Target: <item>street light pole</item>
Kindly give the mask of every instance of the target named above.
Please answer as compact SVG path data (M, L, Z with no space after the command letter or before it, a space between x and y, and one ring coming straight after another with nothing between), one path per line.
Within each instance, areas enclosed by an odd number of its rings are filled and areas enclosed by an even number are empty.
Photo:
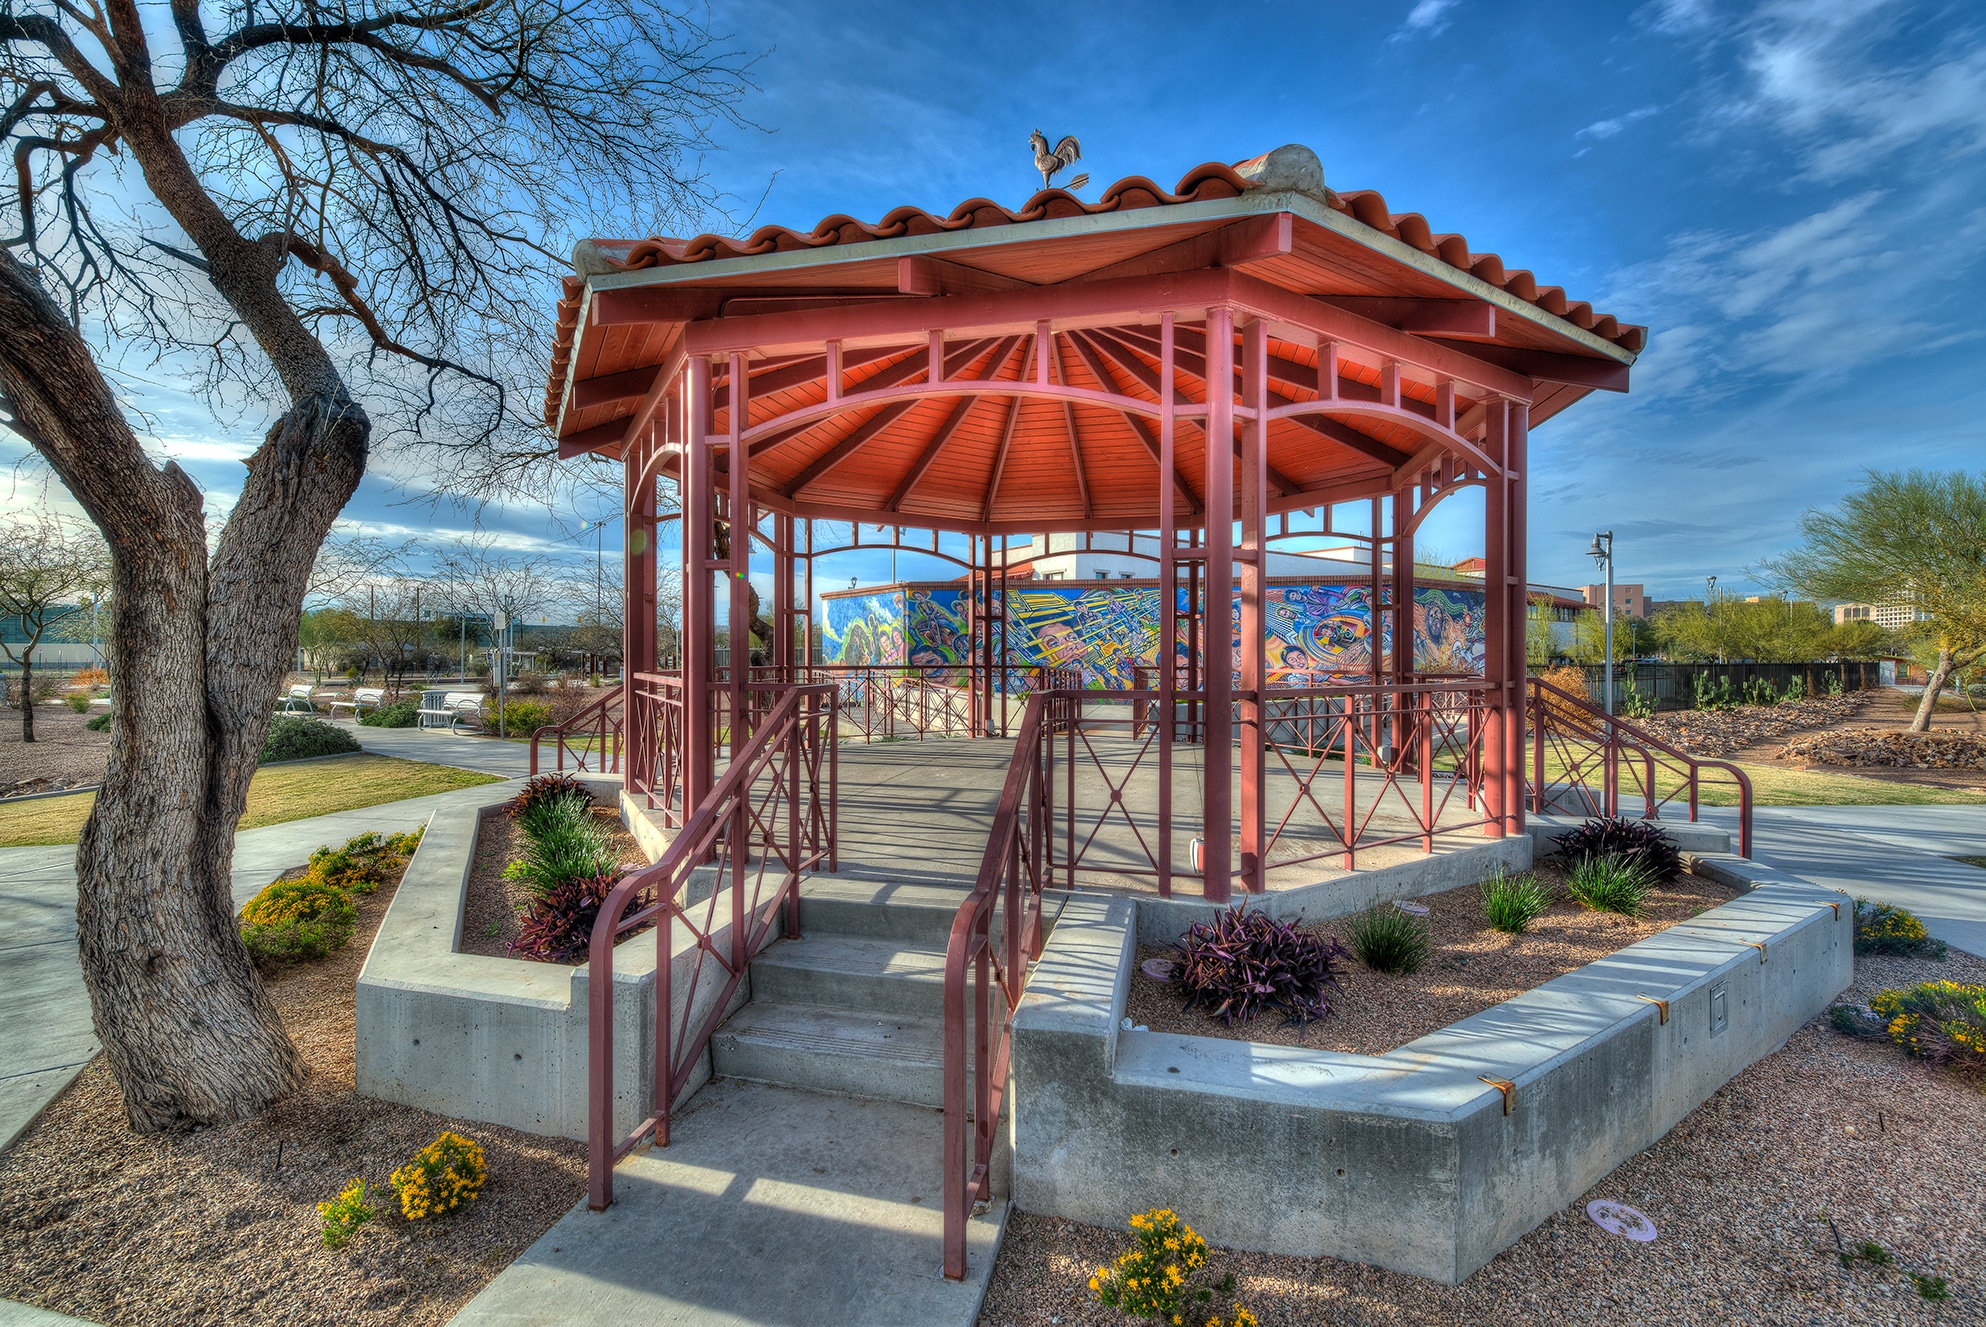
M1604 638L1603 707L1609 718L1614 714L1614 590L1613 533L1609 531L1595 534L1588 552L1602 568L1604 573L1604 607L1603 612Z

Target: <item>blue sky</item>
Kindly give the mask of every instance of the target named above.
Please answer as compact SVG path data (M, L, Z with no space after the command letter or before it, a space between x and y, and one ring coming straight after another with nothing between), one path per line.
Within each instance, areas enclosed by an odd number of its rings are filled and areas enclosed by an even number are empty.
M1662 598L1744 584L1746 568L1790 543L1803 508L1833 502L1866 467L1986 468L1981 332L1968 312L1986 302L1986 10L1974 4L1657 2L1639 6L1426 0L1353 4L837 5L767 2L714 4L713 25L760 56L745 113L758 127L726 129L707 167L742 213L803 228L834 211L871 219L904 202L942 212L971 195L1017 205L1038 186L1025 141L1031 128L1081 137L1094 186L1134 173L1168 184L1202 160L1240 161L1288 141L1311 145L1337 189L1378 188L1396 211L1408 211L1653 332L1629 396L1595 395L1534 434L1530 555L1533 580L1576 585L1592 575L1583 551L1596 528L1617 532L1618 574ZM259 432L248 419L220 428L171 390L126 383L161 418L160 432L224 507L235 462ZM442 532L471 526L469 515L400 505L410 494L373 477L347 511L361 522ZM483 512L484 522L522 548L560 538L539 511ZM1442 548L1469 553L1473 522L1457 518L1431 534ZM849 569L867 581L887 574L886 560Z

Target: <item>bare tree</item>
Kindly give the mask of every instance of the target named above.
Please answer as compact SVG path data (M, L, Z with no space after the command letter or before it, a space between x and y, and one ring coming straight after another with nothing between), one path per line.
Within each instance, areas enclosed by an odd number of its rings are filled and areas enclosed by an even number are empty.
M1924 694L1908 730L1923 733L1930 725L1938 697L1952 676L1986 659L1986 474L1912 471L1868 474L1863 488L1846 496L1834 511L1809 510L1802 519L1804 544L1763 568L1776 583L1819 599L1906 603L1923 615L1936 653Z
M152 1130L242 1117L298 1084L303 1068L235 932L229 888L233 839L319 546L365 470L378 417L385 437L436 443L434 472L490 476L485 492L550 447L512 390L524 364L542 363L544 320L572 217L582 226L655 232L704 196L694 153L740 91L745 66L690 19L644 0L480 0L396 7L388 0L173 0L164 11L129 0L0 1L0 122L15 166L0 206L0 408L105 534L113 560L115 726L104 786L77 846L79 946L97 1029L135 1129ZM281 409L247 466L240 495L210 548L200 492L178 466L149 461L91 351L91 338L108 349L200 364L212 389Z
M56 630L65 617L81 611L79 600L101 594L108 574L108 556L102 539L90 528L43 511L0 517L0 618L18 621L25 641L16 643L0 638L0 651L21 670L20 703L23 742L35 742L33 703L33 656L44 635Z

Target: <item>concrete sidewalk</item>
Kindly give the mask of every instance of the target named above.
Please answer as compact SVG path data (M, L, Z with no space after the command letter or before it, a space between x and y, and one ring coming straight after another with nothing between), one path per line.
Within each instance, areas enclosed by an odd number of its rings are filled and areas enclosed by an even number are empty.
M341 718L335 725L353 735L367 752L475 770L510 779L529 776L530 743L468 736L441 730L374 728Z
M604 1213L590 1212L583 1200L463 1308L450 1327L553 1327L570 1322L695 1327L797 1327L849 1323L896 1327L971 1327L983 1299L1004 1227L1004 1201L968 1227L968 1275L961 1283L942 1277L942 1203L935 1161L941 1150L942 1115L932 1109L728 1079L710 1083L675 1120L670 1148L641 1150L615 1169L615 1204Z
M75 847L63 846L0 849L0 1150L7 1148L99 1049L77 955ZM406 832L425 823L434 810L444 807L491 804L513 795L514 784L496 783L248 830L236 835L231 892L237 907L286 869L303 864L318 845L337 844L367 830Z
M1957 856L1986 856L1986 806L1856 806L1848 807L1759 807L1753 811L1755 859L1851 895L1900 906L1919 916L1932 935L1968 953L1986 957L1986 871L1950 859ZM1734 808L1705 808L1702 818L1736 832L1737 815Z

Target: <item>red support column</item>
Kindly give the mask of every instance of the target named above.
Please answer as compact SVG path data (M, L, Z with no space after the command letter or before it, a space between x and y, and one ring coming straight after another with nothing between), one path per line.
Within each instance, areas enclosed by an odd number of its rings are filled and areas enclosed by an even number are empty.
M1175 482L1174 321L1171 312L1162 316L1160 337L1158 498L1159 526L1157 686L1158 762L1159 775L1157 845L1158 892L1161 897L1171 896L1172 848L1173 745L1176 733L1178 684L1176 658L1178 639Z
M755 515L748 489L748 465L740 441L744 428L749 383L744 355L734 351L729 358L726 454L730 532L728 565L724 568L729 588L728 616L730 717L729 752L734 758L751 733L750 692L752 657L749 570Z
M659 445L652 427L629 449L624 461L624 626L623 659L624 686L633 691L635 674L656 671L656 480L647 463ZM656 734L652 714L647 722L634 722L637 710L624 693L623 712L630 746L626 776L634 792L649 792L655 765Z
M1511 681L1506 700L1506 772L1505 817L1507 833L1514 835L1525 832L1525 747L1527 735L1526 708L1528 689L1528 670L1525 633L1528 592L1527 543L1527 514L1528 404L1513 401L1508 407L1506 462L1506 528L1508 532L1506 615L1506 677Z
M1232 632L1234 476L1233 471L1233 310L1216 306L1207 310L1206 337L1207 414L1205 419L1206 601L1204 623L1206 715L1205 719L1203 819L1204 853L1203 888L1206 899L1220 904L1229 901L1233 863L1232 795L1233 759L1233 659Z
M1507 831L1509 772L1509 662L1510 656L1508 486L1501 472L1487 476L1485 492L1485 680L1489 685L1483 752L1483 801L1491 823L1484 828L1489 837L1503 838ZM1497 398L1488 402L1485 450L1493 464L1502 467L1507 453L1509 403Z
M1243 560L1240 570L1240 837L1239 869L1247 892L1262 893L1266 887L1266 761L1267 683L1265 614L1266 556L1267 425L1262 416L1267 407L1268 324L1257 318L1243 332L1243 403L1256 414L1244 422L1240 495Z
M788 513L775 513L773 522L775 614L772 621L773 637L772 664L778 669L777 676L780 681L789 683L795 680L795 624L794 527L794 518Z
M708 359L692 356L681 379L681 404L678 414L683 430L681 497L683 512L683 611L682 668L684 803L682 810L685 823L713 787L716 744L714 669L715 608L712 577L715 520L714 479L709 436L711 374Z
M1389 680L1396 686L1404 686L1412 682L1415 669L1414 541L1411 529L1413 489L1394 490L1389 501L1393 574L1390 589L1392 605L1389 616L1392 642L1389 658ZM1412 702L1397 694L1392 699L1393 718L1390 737L1397 756L1418 749L1413 742L1411 714L1418 712ZM1424 768L1419 773L1424 786L1430 775Z

